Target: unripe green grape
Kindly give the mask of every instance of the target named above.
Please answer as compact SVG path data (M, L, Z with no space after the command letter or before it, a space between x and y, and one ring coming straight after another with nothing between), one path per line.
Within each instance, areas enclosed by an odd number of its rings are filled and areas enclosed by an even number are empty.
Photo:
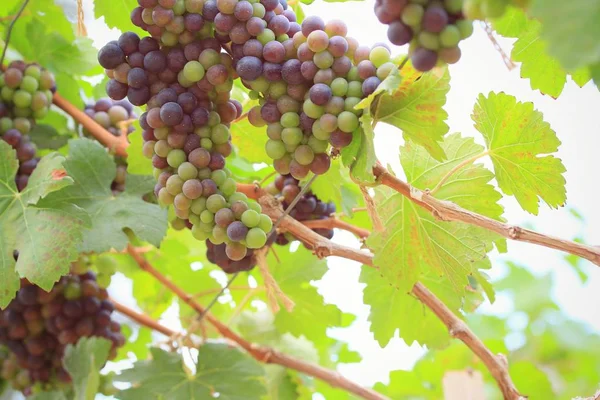
M39 86L39 82L33 77L29 76L25 76L22 81L20 87L27 92L31 93L32 94L36 92Z
M345 100L345 105L344 110L347 111L354 113L356 115L360 115L362 112L362 110L358 110L354 108L361 100L361 98L357 97L347 97Z
M384 64L377 68L376 76L382 81L387 78L391 72L395 67L395 66L392 62L388 62Z
M213 214L215 213L226 206L227 202L225 198L222 195L218 194L214 194L210 196L209 196L207 200L206 206L208 211L212 212Z
M28 134L31 130L31 123L30 119L18 117L20 118L16 118L13 120L14 128L18 130L23 134Z
M214 144L223 144L229 142L230 132L228 127L222 124L219 124L212 128L211 139Z
M236 192L230 196L229 201L232 204L237 201L241 201L245 203L249 202L248 201L248 197L245 194L240 192Z
M207 150L211 150L213 147L213 143L211 139L207 138L202 138L200 143L202 148L204 148Z
M175 175L170 176L167 180L165 187L170 194L174 196L178 195L178 194L182 193L182 189L184 181L179 175L175 174Z
M282 35L278 35L276 39L280 42L284 42L289 39L289 36L286 34L280 34Z
M200 215L200 219L202 223L209 224L213 222L214 220L214 213L210 211L208 209L203 211L202 212ZM208 204L208 199L207 201L207 206Z
M369 55L369 59L377 68L385 63L390 61L391 54L388 49L382 46L377 46L371 50Z
M189 88L193 86L195 82L191 80L188 79L182 70L178 73L177 78L178 83L182 86L186 88Z
M273 222L272 222L271 218L264 214L260 214L260 220L258 226L259 228L265 232L270 232L273 226Z
M301 129L299 128L284 128L282 132L282 141L287 145L296 145L300 143L302 141L303 137L303 133Z
M154 129L154 136L159 140L165 140L168 138L169 130L170 132L169 128L165 127L164 128L160 128Z
M159 176L164 172L163 169L155 168L153 168L153 178L154 176L155 180L158 180Z
M169 155L172 149L168 144L166 140L158 140L155 145L154 148L154 152L159 156L165 158Z
M208 124L210 127L214 127L221 123L221 119L220 115L216 112L215 111L211 111L209 114Z
M40 88L49 92L55 84L56 83L54 77L52 73L46 70L43 70L40 75Z
M5 86L1 88L0 94L1 98L6 102L12 102L12 99L14 94L14 90L8 87L9 86Z
M181 164L185 162L187 158L187 156L183 150L179 149L172 149L167 156L167 162L170 166L174 168L178 168Z
M212 174L212 172L209 167L205 167L198 170L198 174L197 178L201 180L210 178Z
M197 60L201 63L205 70L207 70L212 66L219 64L221 60L219 53L213 49L204 49Z
M205 74L205 70L202 64L198 61L190 61L186 63L183 70L183 74L185 78L189 81L194 82L198 82L203 78Z
M190 211L195 214L200 215L205 209L206 211L206 199L207 198L201 197L200 198L193 200L190 206Z
M229 178L227 178L223 184L220 189L224 196L229 197L233 194L234 194L237 189L237 187L236 183L233 179Z
M469 37L473 34L473 22L469 20L458 20L455 25L457 26L461 34L461 39L465 39Z
M347 93L347 97L355 97L362 98L363 94L362 87L362 83L358 81L350 81Z
M331 84L332 94L335 96L345 96L347 93L349 85L347 80L341 77L338 77L333 80Z
M402 12L401 18L402 22L410 27L420 27L424 13L424 9L422 5L413 3L408 3L410 4L406 5Z
M320 128L325 131L330 133L336 130L338 126L338 124L337 117L331 114L325 114L315 123L318 123Z
M284 145L286 152L286 153L293 154L296 149L297 148L299 144L286 144Z
M343 111L338 117L338 125L340 130L347 133L351 133L355 131L359 126L359 122L358 117L354 114L347 111Z
M13 101L14 103L17 107L26 108L30 106L32 101L32 94L24 90L16 90L13 96Z
M4 133L5 132L13 128L14 125L12 119L11 119L7 117L2 117L4 118L0 118L0 132Z
M148 141L144 143L142 151L143 154L145 158L151 159L155 153L154 154L154 149L156 142L154 141Z
M25 70L24 75L30 77L31 77L37 80L40 80L41 74L42 71L40 67L36 65L29 65Z
M253 210L260 214L262 213L262 208L259 203L258 203L255 201L248 201L247 203L250 210Z
M320 140L315 137L316 136L311 136L308 141L307 145L312 149L315 154L324 153L328 148L329 144L327 140Z
M423 47L430 50L438 50L440 47L440 41L438 35L430 32L425 31L421 31L418 37L419 42L421 45Z
M360 80L360 75L359 75L357 66L353 66L350 70L347 75L347 80L350 81L355 81Z
M104 289L105 289L109 287L111 282L111 278L112 278L110 274L100 273L98 273L96 279L96 284L97 282L99 288Z
M296 149L294 153L294 158L299 164L304 165L310 165L314 159L314 153L311 147L307 145L301 145L296 148Z
M482 20L485 19L485 15L483 14L482 7L482 0L465 0L462 9L465 16L468 20L474 20L478 19Z
M506 12L507 4L506 0L482 0L481 9L482 13L484 14L486 18L498 18L502 16Z
M272 159L278 159L282 157L286 154L286 150L284 142L277 140L273 140L269 139L265 145L265 150L268 156Z
M316 53L313 57L313 61L317 67L321 69L325 69L330 68L333 64L334 59L332 55L327 51L322 51L318 53Z
M195 129L194 133L200 137L201 138L209 138L211 137L212 129L208 126L205 126ZM156 129L155 131L155 137L156 135ZM168 133L168 129L167 127L167 131Z
M257 226L259 224L260 220L260 214L254 210L250 209L248 209L242 214L241 219L242 223L248 227L248 228L252 228Z
M188 218L191 224L194 225L198 224L201 222L199 216L195 214L191 213ZM191 211L191 208L190 209Z
M216 170L211 172L210 180L211 178L219 188L220 187L221 187L227 178L227 174L225 170Z
M279 99L279 98L287 93L287 85L285 82L281 81L275 81L277 82L272 82L269 87L269 96L273 98L274 99Z
M202 230L200 224L196 224L192 226L191 232L194 238L200 241L203 241L209 238L209 233Z
M323 107L317 105L313 103L310 99L306 99L303 104L303 110L310 118L317 119L322 115L323 115L324 111ZM361 90L361 95L362 93L362 88Z
M267 135L270 139L275 140L281 140L281 135L283 128L283 126L279 123L273 123L268 125L267 130Z
M252 249L257 249L261 248L266 244L267 238L266 234L262 229L258 228L253 228L248 231L246 238L246 242L248 247Z
M65 287L63 293L64 297L68 300L74 300L80 298L82 293L82 289L79 283L75 282L69 282Z
M174 203L174 196L169 193L168 192L166 188L163 188L159 191L158 196L158 200L161 205L166 206Z
M20 107L16 107L16 105L13 109L13 114L18 117L27 118L32 116L32 112L31 108L27 107L26 108Z
M266 28L268 29L264 29L262 33L257 36L257 38L263 45L263 46L272 41L275 41L275 36L274 32L270 29Z
M263 76L260 76L260 77L250 83L251 88L256 91L260 93L266 93L269 88L270 84L268 80Z
M329 140L331 133L324 130L322 128L319 123L314 123L312 128L312 132L313 136L319 140L321 140L325 141Z
M212 232L212 238L211 242L215 244L220 244L224 243L228 240L226 228L223 228L217 225L215 225Z
M281 125L286 128L290 128L299 126L300 120L299 121L299 116L297 113L293 112L287 112L282 115L280 121L281 121Z
M43 108L38 110L33 111L33 115L32 113L34 119L39 120L45 118L49 111L49 109L47 108Z
M263 18L265 15L266 11L265 7L261 4L257 2L256 2L252 4L254 10L253 12L253 16L260 18Z

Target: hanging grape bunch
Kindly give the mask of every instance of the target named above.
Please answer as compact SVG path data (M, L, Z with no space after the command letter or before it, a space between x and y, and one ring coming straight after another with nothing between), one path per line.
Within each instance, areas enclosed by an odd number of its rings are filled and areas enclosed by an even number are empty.
M454 64L461 58L461 52L458 46L460 41L469 37L473 31L472 21L467 19L463 15L463 0L447 0L443 1L431 0L376 0L375 13L380 22L388 25L388 39L394 44L399 46L410 44L409 53L413 66L420 71L428 71L439 64Z
M263 247L270 227L265 225L266 216L262 216L260 206L236 191L236 185L225 165L225 158L230 155L232 150L229 126L243 111L240 103L229 98L235 75L232 57L221 51L221 45L213 38L198 38L184 46L160 48L160 42L152 38L139 39L134 33L123 33L118 41L110 42L98 54L99 62L113 78L107 85L107 92L114 101L126 97L135 105L147 105L147 112L140 116L140 124L143 130L144 154L153 161L154 174L158 181L154 191L161 205L173 205L177 219L172 223L178 227L189 226L195 238L225 245L226 253L232 261L245 259L248 250Z
M329 218L336 210L335 204L330 202L328 203L323 202L308 190L297 203L293 210L290 211L290 216L301 222L306 221L324 219ZM268 186L267 190L281 201L285 210L301 191L299 181L290 175L278 175L273 183ZM286 245L291 241L295 240L291 235L283 233L279 233L276 239L276 243L280 245ZM334 233L333 229L314 228L313 231L326 238L331 239Z
M34 389L48 390L70 383L71 379L62 366L62 359L66 345L77 343L81 337L102 337L112 342L109 359L115 358L118 347L122 346L125 340L119 324L111 320L111 314L114 308L105 289L100 288L93 273L89 272L81 275L69 275L62 278L49 293L23 279L16 297L5 310L0 311L0 343L10 351L10 355L4 360L1 370L2 378L11 382L14 388L31 394Z
M115 101L109 98L103 98L92 104L86 105L84 112L91 118L115 136L121 136L123 131L123 126L122 124L135 118L132 104L125 100ZM126 134L130 134L134 129L131 124L127 124ZM89 136L88 132L84 129L84 133Z
M27 64L21 61L13 61L0 76L0 138L15 149L20 166L15 179L18 190L22 191L27 186L29 178L39 161L36 155L36 147L31 141L28 134L36 119L42 118L47 114L51 104L53 94L56 90L54 76L48 71L35 64Z

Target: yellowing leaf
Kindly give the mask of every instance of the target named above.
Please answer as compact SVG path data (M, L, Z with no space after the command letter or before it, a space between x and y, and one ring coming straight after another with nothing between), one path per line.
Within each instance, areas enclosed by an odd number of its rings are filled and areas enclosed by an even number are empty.
M518 103L515 97L501 93L490 93L488 97L480 95L472 116L476 127L484 136L489 154L492 159L498 183L501 190L508 195L514 195L523 209L537 215L539 208L539 197L551 207L555 208L563 205L566 200L565 180L563 175L565 168L560 159L549 154L557 152L560 142L548 123L543 120L543 115L534 109L532 103Z
M449 82L450 77L446 68L440 76L432 72L420 75L407 65L401 71L402 81L393 94L383 92L373 103L371 107L371 113L375 122L384 122L397 127L403 131L404 138L412 141L424 147L436 160L443 160L445 156L439 142L448 131L448 127L445 121L447 117L446 111L442 108L446 101L446 96L450 88Z
M246 117L244 119L232 124L231 128L232 142L242 153L242 157L253 163L257 163L264 162L271 165L273 161L268 157L265 150L265 145L268 139L266 132L266 127L256 127L251 124Z

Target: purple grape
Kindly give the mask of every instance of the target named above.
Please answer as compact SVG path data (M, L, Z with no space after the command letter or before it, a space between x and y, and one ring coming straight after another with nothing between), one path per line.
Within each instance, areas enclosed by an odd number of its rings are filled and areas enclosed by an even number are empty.
M309 91L310 100L317 105L323 106L330 100L332 96L332 92L330 87L322 83L318 83L313 85Z
M250 81L257 79L262 73L262 62L259 58L251 56L244 56L238 63L236 67L236 71L240 77L242 79Z
M173 126L179 124L183 119L183 111L180 105L175 102L169 102L165 104L160 108L160 117L164 124L168 126Z
M227 231L227 235L229 239L235 242L240 242L238 241L244 240L248 232L248 228L240 221L236 221L228 225Z
M285 81L289 84L296 85L303 83L304 79L301 72L301 61L296 59L292 59L287 61L283 64L282 71L282 76Z
M325 23L320 17L316 16L309 16L302 22L301 29L302 33L306 38L312 32L318 30L325 30Z
M411 41L413 37L413 33L412 29L400 21L394 21L389 25L387 33L388 38L390 41L392 43L399 46L405 45Z
M108 43L99 51L98 56L98 61L101 66L106 69L114 69L126 61L125 58L125 54L121 48L117 44L113 43Z
M445 9L439 6L429 6L426 10L423 16L422 24L424 29L429 32L435 33L439 33L447 26L448 22L448 14Z
M414 67L418 70L424 72L431 70L436 65L438 57L437 52L423 48L417 48L411 56L411 60Z

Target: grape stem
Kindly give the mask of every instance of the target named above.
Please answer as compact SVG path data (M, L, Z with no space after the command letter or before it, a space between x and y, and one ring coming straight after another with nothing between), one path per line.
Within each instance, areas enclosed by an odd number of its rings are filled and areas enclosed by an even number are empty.
M250 342L234 332L226 325L208 311L205 316L206 320L217 329L222 336L236 343L258 361L267 364L275 364L298 371L312 377L320 379L332 386L340 388L368 400L389 400L389 398L378 393L371 389L363 387L347 379L337 372L290 356L275 349ZM129 245L127 250L141 269L147 272L189 306L199 314L205 313L205 309L182 289L154 268L142 255L138 254L133 246Z
M337 218L329 218L318 220L301 221L303 225L311 229L315 229L319 228L326 229L333 229L335 228L344 230L352 233L360 238L365 238L371 235L369 231L346 222Z
M4 43L4 47L0 59L0 65L3 65L4 60L7 52L13 28L15 24L19 18L22 14L29 2L29 0L25 0L22 4L21 7L17 13L14 17L9 25Z

